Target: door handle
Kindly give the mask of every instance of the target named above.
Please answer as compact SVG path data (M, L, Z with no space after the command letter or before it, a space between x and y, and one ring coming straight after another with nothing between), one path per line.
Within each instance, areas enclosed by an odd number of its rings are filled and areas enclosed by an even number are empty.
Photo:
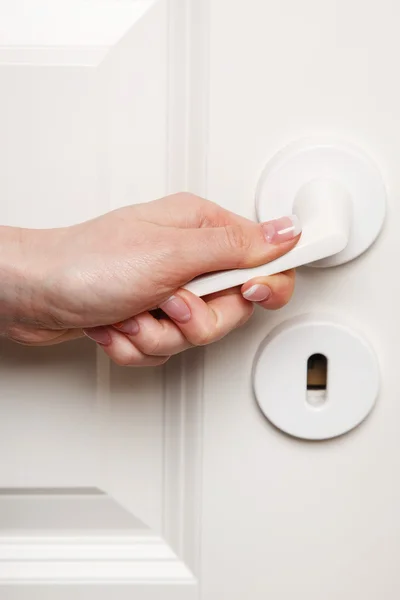
M285 214L296 214L302 226L302 234L297 245L286 254L270 262L253 268L229 270L203 275L192 280L184 288L200 297L243 284L254 277L267 276L304 265L327 267L342 264L362 254L376 239L383 225L386 207L386 192L380 173L372 161L361 151L351 145L318 139L296 142L277 154L267 165L262 175L258 188L256 202L259 221L267 221Z
M342 251L348 243L351 221L351 208L349 195L347 191L334 181L322 179L312 181L301 188L295 198L292 211L299 219L302 226L302 235L297 245L286 254L265 264L252 268L228 270L198 277L187 284L184 288L199 296L203 296L243 284L254 277L267 276L321 260Z

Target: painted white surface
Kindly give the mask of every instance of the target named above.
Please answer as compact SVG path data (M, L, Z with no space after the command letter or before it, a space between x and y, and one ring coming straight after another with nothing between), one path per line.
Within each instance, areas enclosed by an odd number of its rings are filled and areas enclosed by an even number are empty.
M5 46L61 46L100 45L114 46L119 40L154 2L150 0L67 0L37 0L33 2L29 0L0 0L0 45Z
M400 15L400 5L390 0L378 4L352 0L262 2L254 0L245 3L219 0L210 3L210 92L207 196L249 217L254 215L254 190L267 159L291 141L314 135L333 135L362 147L378 166L388 190L388 216L381 235L372 249L351 263L331 269L306 269L299 271L296 292L290 305L281 311L269 314L259 311L242 331L206 350L204 393L204 449L203 560L202 577L204 598L300 600L375 599L384 594L395 597L400 591L397 563L400 521L398 367L398 312L400 289L391 257L399 254L397 223L400 216L399 140L400 83L394 74L400 46L395 25ZM342 438L322 443L303 442L289 438L271 427L257 407L251 391L251 366L257 347L275 325L304 312L327 312L361 330L377 352L382 376L382 389L374 411L363 425Z
M350 227L349 236L345 248L311 266L326 267L341 265L361 255L373 244L382 230L386 209L386 192L383 178L376 165L361 149L342 141L322 139L300 140L279 151L267 164L261 176L256 193L256 208L258 221L266 221L280 215L294 213L301 217L299 210L308 186L312 185L315 180L331 181L333 186L342 190L342 194L347 194L350 213ZM325 202L333 201L334 190L321 187L320 191L314 190L315 200L321 202L321 210L317 210L318 206L313 207L314 214L320 212L321 221L319 227L321 236L325 231L327 238L332 214L322 212ZM310 215L305 214L305 226ZM339 196L335 203L340 204Z
M374 350L363 336L341 321L326 315L312 314L295 317L286 321L272 331L260 346L254 359L252 379L255 396L262 411L275 427L292 436L308 440L324 440L343 435L364 421L374 407L380 388L380 377L379 368ZM318 403L312 402L307 389L307 367L308 359L315 354L322 354L327 360L327 380L323 398Z
M388 191L388 218L376 245L357 260L334 269L307 269L299 272L295 297L288 307L272 315L259 311L246 327L205 351L191 351L159 370L125 370L110 365L87 341L47 351L2 343L0 417L1 487L97 487L150 528L156 549L178 557L160 569L125 563L122 542L108 534L100 552L120 558L112 564L94 560L78 586L76 576L92 549L90 536L85 534L76 547L77 562L72 568L60 559L56 571L44 560L35 571L48 585L26 583L35 561L10 563L17 580L3 579L0 595L9 600L100 600L136 598L140 600L265 600L321 600L376 600L386 590L395 597L400 591L397 569L399 546L399 405L397 401L397 318L400 290L391 262L398 253L399 192L398 155L400 87L396 73L399 44L397 32L400 7L392 0L366 4L360 0L280 0L157 1L140 19L126 17L127 28L94 26L85 49L101 35L107 49L105 56L86 56L73 28L64 39L70 50L33 45L18 63L25 24L11 46L0 40L0 222L35 227L66 225L127 203L145 201L186 187L248 217L255 217L255 188L268 158L293 140L316 135L336 136L364 149L378 166ZM375 410L360 428L337 440L321 443L298 442L272 428L257 406L251 388L251 368L257 348L274 326L300 313L324 311L347 320L368 338L379 358L383 386ZM44 553L46 539L30 537L17 551ZM14 553L16 540L0 534L0 550ZM54 550L61 557L66 547L54 531ZM164 567L174 574L168 581L162 577ZM131 4L114 2L117 11ZM113 581L104 586L105 570Z
M72 65L71 64L97 66L107 54L129 31L153 4L155 0L34 0L13 0L0 0L0 64Z
M88 529L95 507L90 504L79 514L69 498L55 510L51 494L6 497L3 514L6 521L0 529L0 598L63 598L63 584L81 583L75 594L87 598L114 597L132 597L132 585L141 597L153 600L171 598L194 599L196 580L191 571L198 551L192 540L196 527L196 427L190 423L196 410L196 401L188 412L178 364L178 377L159 370L118 369L85 340L75 344L36 351L3 341L1 345L0 446L4 458L0 467L0 487L21 489L98 487L106 492L105 502L119 503L134 522L144 522L158 554L148 554L148 542L142 543L143 531L133 532L128 528L121 539L109 526L93 555L93 532ZM64 23L65 38L59 38L48 22L63 15L52 7L30 4L38 31L49 34L49 38L26 40L26 18L14 20L14 50L28 44L37 59L34 64L5 64L1 57L11 39L0 40L0 157L1 223L32 227L54 227L84 220L125 204L149 200L165 194L180 174L180 163L170 160L170 148L179 142L166 139L171 126L168 106L176 91L168 89L169 51L179 52L169 31L174 25L181 30L181 10L169 19L167 2L107 2L110 25L104 7L90 3L90 17L79 24L78 3L63 6L72 18ZM70 51L81 53L80 43L96 44L96 31L110 47L100 64L69 64ZM51 510L51 532L38 531L39 522ZM74 541L64 539L68 523L75 523ZM19 522L25 528L18 535L5 527ZM5 3L0 6L18 14L18 6ZM139 7L148 9L140 20L136 19ZM50 54L40 57L41 43ZM170 539L181 555L171 550ZM50 561L49 547L55 554ZM70 44L69 48L52 45Z
M185 377L186 366L178 359L166 369L124 370L112 364L86 340L73 344L36 351L3 341L1 345L0 447L4 457L0 469L0 487L10 490L3 494L3 522L0 527L0 597L58 600L73 593L76 598L131 598L133 591L140 600L194 600L198 595L197 579L193 572L198 561L201 395L197 389L197 376ZM190 54L185 55L188 39L186 10L180 3L154 2L108 2L103 5L85 4L87 20L79 21L81 3L62 4L69 16L63 25L51 20L63 16L49 3L28 7L36 16L29 39L26 16L14 18L21 6L0 5L14 13L11 30L0 41L0 159L0 220L5 224L33 227L53 227L77 222L129 203L145 201L185 188L189 137L183 115L186 108L185 81ZM109 46L101 61L86 61L84 51L100 42ZM117 506L131 522L119 528L109 522ZM91 486L105 491L106 496L82 498L83 490ZM79 497L53 497L56 489L77 490ZM15 58L19 52L28 52L25 64L7 61L7 52ZM103 526L90 523L99 516ZM57 27L63 27L63 35L57 36Z

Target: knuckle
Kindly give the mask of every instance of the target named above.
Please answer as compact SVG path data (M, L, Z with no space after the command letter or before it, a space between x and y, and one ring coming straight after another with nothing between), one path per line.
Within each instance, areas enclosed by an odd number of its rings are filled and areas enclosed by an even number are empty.
M217 226L226 221L225 214L226 211L219 205L211 201L202 199L198 205L197 212L198 223L200 228L206 228L213 227Z
M201 204L202 199L198 196L190 192L182 191L174 195L177 201L178 200L181 204L181 202L186 204L190 203L192 205L197 205Z
M158 338L150 338L152 339L148 339L141 341L141 343L137 345L139 346L141 351L148 355L156 355L160 347L160 339Z
M126 357L125 357L116 356L112 357L113 362L118 366L123 367L129 366L133 363L130 363L126 358Z
M136 367L155 366L159 366L165 364L169 360L170 356L159 356L155 357L148 355L133 353L125 353L121 354L115 355L112 358L113 362L119 366L124 367Z
M112 357L113 362L119 366L123 367L134 366L138 366L142 363L142 359L141 357L134 354L122 353L124 354L117 354Z
M248 307L244 307L244 310L242 315L239 319L236 326L238 328L242 326L247 323L247 321L251 318L253 314L255 309L254 304L250 303L248 303Z
M200 228L212 227L217 223L223 210L218 204L189 192L181 192L175 195L180 205L186 204L184 205L190 208Z
M246 233L241 225L226 225L224 228L224 241L226 245L229 249L234 250L245 251L250 249L252 245L252 241L250 237Z
M192 337L191 342L194 346L204 346L209 344L213 342L213 332L204 330L200 330L195 332Z

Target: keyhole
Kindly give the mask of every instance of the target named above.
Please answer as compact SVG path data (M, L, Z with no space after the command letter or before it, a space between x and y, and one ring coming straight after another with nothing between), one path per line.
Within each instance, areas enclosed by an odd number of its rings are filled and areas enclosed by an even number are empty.
M317 353L310 356L307 362L307 402L314 407L322 406L327 400L327 383L328 361L326 356L322 354Z

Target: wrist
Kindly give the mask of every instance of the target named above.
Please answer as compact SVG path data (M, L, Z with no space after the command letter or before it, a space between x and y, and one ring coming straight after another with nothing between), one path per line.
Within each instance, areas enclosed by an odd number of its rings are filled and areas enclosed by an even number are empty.
M10 322L35 322L40 321L40 310L44 263L43 262L43 255L40 249L42 245L40 241L47 233L42 230L37 230L0 226L0 331L4 331Z

